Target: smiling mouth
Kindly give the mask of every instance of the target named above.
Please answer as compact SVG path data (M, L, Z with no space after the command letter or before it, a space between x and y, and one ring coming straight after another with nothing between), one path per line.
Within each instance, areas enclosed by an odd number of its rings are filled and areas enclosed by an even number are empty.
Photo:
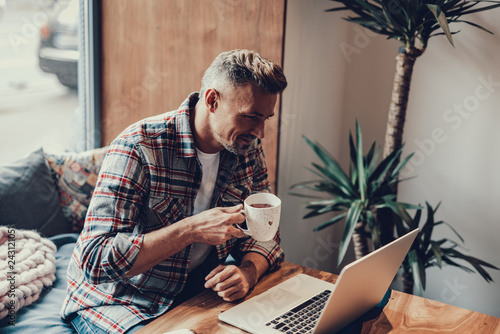
M255 136L241 136L240 139L242 141L247 145L249 145L253 143L256 138Z

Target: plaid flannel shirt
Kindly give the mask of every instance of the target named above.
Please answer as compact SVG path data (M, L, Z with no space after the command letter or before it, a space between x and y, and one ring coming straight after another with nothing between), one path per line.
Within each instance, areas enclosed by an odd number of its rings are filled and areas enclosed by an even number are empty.
M104 330L115 333L122 333L142 321L156 317L168 310L176 295L182 291L187 279L191 245L141 274L130 278L124 277L134 264L142 244L144 234L178 222L193 214L194 202L201 181L202 171L196 155L194 142L189 123L189 109L198 99L198 94L193 92L178 110L145 119L127 128L111 145L100 172L99 178L89 208L84 228L77 242L68 270L68 292L60 315L67 320L76 312ZM238 205L253 192L270 191L262 148L259 146L245 155L235 155L225 150L221 152L219 171L212 200L211 207ZM221 264L230 253L239 260L247 252L257 252L267 258L271 271L283 261L284 256L279 244L280 240L278 233L273 241L257 242L251 238L231 239L215 248Z

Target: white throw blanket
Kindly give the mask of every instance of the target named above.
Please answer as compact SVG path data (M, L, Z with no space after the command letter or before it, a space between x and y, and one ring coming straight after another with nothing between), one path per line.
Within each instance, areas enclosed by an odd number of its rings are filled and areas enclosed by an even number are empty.
M40 236L37 232L18 229L0 226L0 319L8 316L15 318L15 314L19 309L32 303L38 299L44 287L51 286L55 280L55 274L56 270L55 259L56 246L49 240Z

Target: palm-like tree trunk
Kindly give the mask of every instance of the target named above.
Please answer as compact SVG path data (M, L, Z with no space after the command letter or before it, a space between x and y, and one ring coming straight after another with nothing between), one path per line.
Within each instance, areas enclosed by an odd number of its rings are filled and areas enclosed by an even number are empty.
M396 56L396 70L388 118L383 154L384 158L402 146L403 140L403 133L409 96L410 86L414 65L416 60L424 51L424 49L411 48L405 49ZM384 245L390 242L394 239L394 214L388 209L382 209L377 213L380 226L380 236L381 244ZM405 270L403 277L403 283L405 287L405 291L409 291L413 292L413 279L411 273ZM393 194L397 195L397 184L395 184L391 190Z
M352 237L355 255L355 259L359 259L369 253L369 250L367 241L365 228L365 224L363 221L359 221L356 225Z
M452 35L448 23L466 22L483 30L490 32L477 24L458 19L464 15L485 11L500 7L500 3L488 5L473 9L481 1L469 1L465 0L436 2L413 1L409 11L406 2L397 1L389 6L386 2L363 0L331 0L340 4L340 6L326 10L330 12L348 10L352 11L355 15L343 18L348 21L356 23L376 33L399 40L403 46L396 58L397 63L387 125L383 155L384 159L402 146L403 134L411 80L415 61L424 51L430 37L440 35L436 31L441 29L453 46ZM390 209L377 210L377 223L379 230L380 244L385 245L394 239L394 216ZM363 234L365 225L363 229L356 227L353 238L361 255L367 249ZM413 280L411 276L411 268L406 266L404 278L413 286ZM397 196L397 184L388 191ZM414 46L418 42L421 48Z
M396 60L396 71L395 75L387 125L383 156L385 158L393 152L401 147L402 143L405 119L409 96L410 86L414 65L417 58L423 53L424 49L410 48L398 53ZM380 226L380 236L381 244L384 245L390 242L394 239L394 217L390 209L382 209L377 213ZM358 259L369 253L365 229L365 224L359 222L356 226L352 237L356 259ZM390 190L397 195L397 184ZM407 276L404 276L405 281Z
M410 85L414 66L416 59L423 53L424 49L411 48L399 53L396 58L396 71L394 79L393 88L388 118L385 140L383 157L386 157L395 150L400 148L402 144L403 133L409 96Z
M410 270L409 265L404 265L403 274L403 292L409 294L413 294L414 286L414 282L412 274Z

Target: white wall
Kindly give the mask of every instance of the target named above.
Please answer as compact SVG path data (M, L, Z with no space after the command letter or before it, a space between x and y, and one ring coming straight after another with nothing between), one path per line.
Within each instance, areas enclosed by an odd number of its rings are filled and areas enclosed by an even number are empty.
M494 32L494 37L468 25L454 26L462 31L454 36L456 48L451 47L443 36L431 38L428 50L417 61L413 78L404 137L406 144L404 155L417 152L406 173L418 176L400 186L400 200L415 203L429 202L434 206L441 201L441 206L437 212L437 218L451 223L464 238L470 254L500 267L498 236L500 232L500 220L495 209L500 196L499 155L500 132L495 130L500 121L498 109L500 105L500 23L496 19L500 13L499 9L469 17L472 21L487 27ZM353 130L356 117L362 126L365 147L375 140L382 146L395 65L395 58L399 44L394 41L364 33L364 29L340 19L345 13L325 13L324 9L332 7L332 2L324 0L288 0L284 68L290 85L283 95L279 162L278 195L283 199L282 236L287 261L337 273L336 261L338 245L343 226L334 226L317 233L311 230L327 217L303 220L305 199L289 196L289 186L297 182L314 179L314 175L306 170L310 163L317 160L302 138L302 134L320 142L346 167L348 160L348 131ZM428 287L423 296L500 317L500 271L489 271L496 283L488 284L477 274L472 274L447 266L442 269L428 269ZM436 234L436 238L443 236L457 239L443 227ZM352 261L353 255L349 252L346 261ZM463 112L455 112L461 106Z

